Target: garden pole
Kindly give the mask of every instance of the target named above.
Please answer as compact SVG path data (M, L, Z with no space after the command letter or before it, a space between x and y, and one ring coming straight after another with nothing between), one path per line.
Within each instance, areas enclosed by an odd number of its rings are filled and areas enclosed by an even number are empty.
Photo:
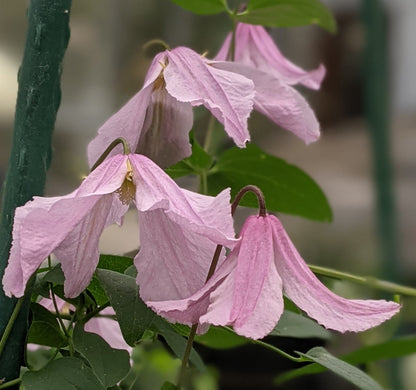
M14 213L16 207L23 205L35 195L43 195L47 170L51 161L51 139L61 95L60 90L60 81L62 62L69 38L69 17L71 0L31 0L28 11L28 28L25 49L22 63L18 76L18 91L11 153L7 173L2 188L0 231L0 277L2 279L9 255ZM0 359L0 380L9 381L18 377L23 358L25 340L27 333L30 291L26 293L27 298L21 309ZM16 299L7 298L0 288L0 336L3 334L16 303Z

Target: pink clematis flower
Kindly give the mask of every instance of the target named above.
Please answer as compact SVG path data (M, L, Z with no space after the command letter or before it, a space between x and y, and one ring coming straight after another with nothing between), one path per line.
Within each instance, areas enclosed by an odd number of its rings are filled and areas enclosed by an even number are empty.
M319 124L312 110L302 95L290 86L300 84L313 89L319 89L320 85L325 74L325 69L323 65L310 72L305 71L288 60L282 55L270 36L263 27L239 23L236 30L234 62L240 63L240 67L234 67L233 69L254 81L256 92L254 103L254 108L280 126L292 132L307 143L316 141L320 136ZM231 43L231 34L229 34L215 58L216 61L223 61L227 59ZM225 70L229 70L231 66L228 62L221 62L212 66Z
M91 166L115 138L122 137L128 141L131 150L147 156L164 168L190 155L191 151L188 135L193 123L192 106L204 105L224 125L225 130L238 146L243 147L249 139L247 120L253 107L254 87L252 81L241 75L230 70L217 69L209 65L205 58L188 48L180 47L171 50L167 50L156 55L147 73L143 88L134 96L116 113L106 121L98 131L98 135L88 145L88 158Z
M203 285L203 276L197 278L200 273L207 272L217 243L232 247L235 243L232 218L230 214L229 191L225 190L216 197L203 196L180 188L167 174L147 157L136 154L111 156L86 177L78 189L66 196L50 198L36 197L25 205L16 209L13 231L13 240L8 264L3 279L3 287L6 295L19 297L23 295L27 281L45 259L53 252L61 263L65 277L64 290L67 297L77 297L88 285L99 260L98 243L101 233L106 226L114 222L120 222L130 203L134 202L138 210L142 247L135 260L138 270L138 277L143 295L150 298L166 297L174 291L173 296L182 298L193 293ZM155 274L160 278L157 284L151 279Z
M203 326L209 324L221 326L231 325L237 333L253 339L262 338L272 331L276 325L283 311L283 293L312 318L327 328L341 332L350 331L358 332L377 326L397 313L401 309L399 304L382 300L352 300L343 298L335 294L325 287L311 271L299 254L278 219L271 214L264 217L252 216L247 219L241 233L241 239L205 286L191 297L184 300L150 304L158 313L168 318L180 318L179 312L190 307L200 300L206 300L208 295L210 302L207 312L200 317L199 324Z

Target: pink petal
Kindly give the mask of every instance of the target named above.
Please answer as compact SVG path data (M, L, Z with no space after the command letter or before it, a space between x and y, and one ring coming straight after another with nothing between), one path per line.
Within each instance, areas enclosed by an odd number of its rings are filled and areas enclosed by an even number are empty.
M167 90L173 97L182 102L188 102L195 106L204 105L224 125L225 130L238 146L243 147L249 139L249 135L247 127L247 121L253 106L254 89L252 81L238 74L212 68L206 63L205 59L190 49L183 47L179 47L171 51L167 52L168 64L164 71Z
M97 317L97 316L90 319L85 325L84 330L88 332L94 333L100 336L113 348L126 350L131 354L132 348L125 341L122 335L119 324L115 319L104 317ZM100 312L100 314L110 316L115 315L114 309L111 307L107 307Z
M211 295L211 303L206 314L199 319L202 324L209 323L216 325L232 325L236 333L255 339L264 337L274 329L283 311L282 283L273 263L273 243L271 239L271 228L265 218L259 217L248 217L241 233L241 240L224 262L238 262L235 268L224 281Z
M306 143L315 142L319 137L320 133L319 128L319 124L313 111L300 93L290 86L282 82L273 75L249 67L244 65L227 62L214 62L212 67L238 72L254 81L256 92L254 103L255 110L261 113L283 128L292 132Z
M98 262L98 236L104 226L120 219L126 208L120 202L114 203L112 193L119 188L127 172L126 156L116 156L106 161L88 176L77 190L66 196L50 198L36 197L25 205L16 209L13 231L13 241L8 265L3 278L3 285L6 295L19 297L23 295L27 281L40 265L52 252L56 252L58 258L61 262L66 277L65 286L65 292L71 296L76 296L87 286L91 275L91 269ZM104 211L99 210L100 206L106 207ZM110 210L109 205L115 208ZM91 231L91 236L87 235Z
M276 257L276 268L282 279L284 292L294 303L311 317L327 328L341 332L350 331L363 331L376 326L390 318L400 310L400 304L383 300L349 300L335 294L323 285L319 280L310 270L297 251L278 219L271 215L268 217L272 224L274 237Z
M136 94L118 111L114 114L99 128L97 136L88 144L88 160L90 167L94 164L111 143L116 139L120 137L126 139L132 151L136 150L143 128L145 122L146 114L148 107L151 103L151 98L153 86L149 85L141 90ZM109 155L112 156L122 152L122 146L118 145Z
M205 236L215 243L230 247L235 244L233 222L230 212L230 196L229 189L223 191L215 197L198 194L180 188L165 172L149 159L140 155L128 155L133 167L133 174L136 185L136 204L138 211L144 212L162 208L170 219L176 223L184 226L189 230Z
M294 64L284 57L266 30L261 26L238 23L236 33L235 56L235 61L264 71L268 73L274 73L277 78L288 85L300 84L313 89L319 89L322 81L325 75L325 67L321 64L317 69L310 71L306 71ZM226 60L230 45L231 35L229 34L215 59L219 61Z
M191 155L192 151L189 141L189 133L192 128L193 122L193 115L192 106L188 103L184 103L180 102L167 93L166 89L154 91L146 115L146 120L135 150L138 153L146 156L156 162L162 167L167 167Z

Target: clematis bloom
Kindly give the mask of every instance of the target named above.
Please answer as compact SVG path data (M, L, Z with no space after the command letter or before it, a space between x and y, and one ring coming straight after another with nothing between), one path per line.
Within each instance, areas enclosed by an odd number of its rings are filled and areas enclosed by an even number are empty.
M131 150L146 155L161 166L166 167L190 155L191 151L188 136L193 124L192 106L204 105L224 126L225 130L238 146L243 147L249 139L247 120L253 107L254 89L253 82L245 77L230 70L223 70L209 66L207 59L187 47L179 47L172 50L167 50L156 55L148 71L142 89L135 95L116 113L107 120L98 131L98 135L88 145L88 159L91 166L115 138L122 137L128 141Z
M235 52L234 61L240 65L239 67L233 66L233 70L253 80L256 91L254 102L255 109L283 128L292 132L306 143L316 141L320 136L319 124L312 109L300 93L294 89L291 85L300 84L313 89L319 89L320 85L325 74L325 69L322 64L316 69L309 72L305 71L288 60L284 57L264 27L239 23L236 30L235 41ZM214 60L219 62L212 65L224 70L229 70L232 65L226 61L231 45L231 33L225 40Z
M349 331L358 332L377 326L397 313L401 309L399 304L382 300L358 300L346 299L337 295L324 286L311 271L298 252L278 219L272 215L248 217L242 229L241 239L205 286L191 297L177 302L151 303L151 307L167 318L178 317L178 312L190 307L200 300L209 296L210 303L207 312L200 317L199 324L204 325L232 326L237 333L254 339L262 338L272 331L284 310L283 293L312 318L325 327L341 332Z
M67 297L76 297L88 286L99 259L98 242L103 229L111 223L120 222L130 203L134 202L138 211L141 236L141 249L135 260L142 293L149 298L165 296L175 289L177 297L192 293L203 286L204 279L195 275L208 271L213 252L217 244L233 246L235 242L232 219L230 214L229 191L225 190L216 197L204 196L182 189L160 168L147 157L136 154L111 156L86 177L78 189L66 196L50 198L36 197L25 205L16 209L13 231L13 240L8 264L3 279L3 287L6 295L19 297L23 295L27 281L45 259L53 252L61 263L65 277L64 292ZM162 279L159 285L153 285L152 277L147 277L146 272L158 272ZM181 241L174 240L182 235L185 239ZM195 242L190 242L189 237L195 238ZM186 267L181 264L186 259Z

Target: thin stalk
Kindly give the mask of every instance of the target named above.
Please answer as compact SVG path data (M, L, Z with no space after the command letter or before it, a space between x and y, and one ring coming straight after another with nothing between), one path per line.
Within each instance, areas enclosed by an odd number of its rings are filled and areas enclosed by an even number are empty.
M106 149L93 165L91 168L91 172L95 170L107 157L111 152L117 145L122 144L123 148L123 154L127 155L130 153L130 149L128 144L126 140L124 138L120 137L120 138L115 139Z
M1 356L6 344L8 338L11 333L12 330L19 313L24 301L24 297L18 299L15 306L11 316L10 317L6 327L0 341L0 356Z
M182 363L177 383L177 388L180 389L182 385L184 378L187 366L192 348L193 342L194 341L198 325L199 324L195 324L193 325L192 325L186 346L185 352L182 361Z
M316 274L330 277L336 279L340 279L350 281L359 284L374 288L380 290L397 294L405 295L410 296L416 296L416 289L411 287L401 285L391 282L377 279L373 277L368 277L358 276L353 274L340 271L325 267L308 264L309 268Z
M57 304L55 295L53 291L52 285L50 282L50 291L53 304L54 308L56 312L56 316L60 325L61 328L67 338L70 338L70 336L66 327L62 320L60 312Z
M22 379L20 378L16 378L16 379L6 382L0 385L0 389L4 389L12 387L21 383Z
M250 339L251 343L261 346L274 352L294 362L300 363L303 362L308 361L310 360L303 358L305 357L295 357L274 346L264 342L260 340L251 340Z
M208 194L208 186L207 177L207 173L204 171L199 174L199 191L200 193L205 195Z
M107 302L96 308L90 312L83 318L82 322L84 323L88 322L91 318L95 316L99 313L106 308L110 306L110 302L108 300Z
M216 118L212 115L210 115L210 117L207 128L204 141L203 148L205 152L209 153L209 151L212 146L213 133L215 128Z

